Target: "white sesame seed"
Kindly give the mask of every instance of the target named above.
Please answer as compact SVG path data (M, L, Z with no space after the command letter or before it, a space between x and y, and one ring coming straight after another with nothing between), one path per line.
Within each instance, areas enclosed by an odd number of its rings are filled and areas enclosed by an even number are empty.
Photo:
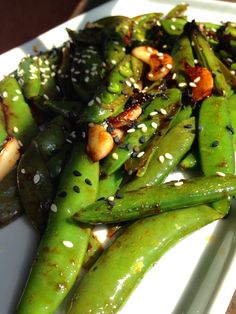
M194 64L198 64L198 60L196 59L194 59Z
M148 76L150 77L154 77L154 74L153 73L149 73Z
M26 171L23 167L21 170L22 175L23 174L27 173L26 172Z
M170 27L172 30L176 30L176 29L175 25L171 25Z
M141 130L143 133L146 133L148 129L146 125L142 127Z
M71 144L73 143L70 139L66 139L66 143L67 142Z
M162 67L160 71L161 73L162 71L162 73L166 71L166 68L164 67Z
M93 127L94 125L93 121L92 123L91 121L88 125L89 127Z
M172 69L173 65L172 67L172 64L168 64L167 63L166 68L171 69Z
M154 111L149 114L150 116L154 116L158 114L158 112L156 111Z
M12 102L13 100L14 102L18 100L19 98L19 96L15 96L12 98Z
M60 92L60 88L57 84L56 87L56 88L58 92Z
M64 246L68 248L72 248L74 246L72 242L70 241L63 240L65 241L62 242Z
M98 97L96 97L95 99L100 105L101 103L101 99Z
M167 115L167 111L165 109L161 108L160 110L161 114L166 115Z
M114 196L109 196L108 199L108 201L114 201L115 197L114 199Z
M81 135L83 139L86 138L86 132L84 130L81 134Z
M17 88L15 92L18 94L21 94L21 91L18 89Z
M193 81L195 83L199 82L201 79L201 77L200 76L196 77Z
M87 105L90 107L94 105L94 100L93 99L89 101Z
M235 75L236 73L234 70L232 70L229 72L233 75Z
M128 87L131 87L132 85L132 83L130 81L126 80L126 82L125 82Z
M138 125L137 128L142 128L146 126L144 123L142 123Z
M43 94L43 97L47 100L49 100L49 97L45 94Z
M77 79L73 77L71 78L72 82L77 82Z
M33 178L33 180L34 184L35 184L39 183L40 179L40 175L39 174L35 174Z
M13 131L14 133L18 133L19 130L18 127L14 126L16 127L13 127Z
M130 129L129 130L128 128L127 133L131 133L135 132L135 129L133 128Z
M119 157L117 153L113 153L112 156L113 159L118 160Z
M18 140L19 145L22 147L23 147L23 142L22 144L21 140Z
M163 57L165 55L161 52L158 52L157 55L159 57Z
M222 172L218 171L217 170L216 175L222 177L226 176L226 174Z
M177 187L183 185L183 181L178 181L173 184Z
M162 155L161 154L158 158L160 162L160 163L164 163L165 157Z
M175 80L177 75L176 73L173 73L172 78L172 80Z
M56 212L57 212L57 208L56 204L52 203L50 207L51 211Z
M146 152L142 151L138 153L137 158L141 158L145 153Z
M194 82L190 82L189 85L191 87L196 88L197 86Z
M115 61L117 60L112 59L111 62L114 66L117 62Z
M177 85L180 87L184 87L188 85L184 82L182 82Z
M169 153L165 153L165 155L164 155L166 159L172 160L173 158L173 156Z
M84 80L86 83L89 82L89 77L87 75L84 79Z
M151 125L154 129L157 129L158 125L156 122L152 122Z
M8 95L8 92L7 91L3 91L2 95L5 99Z

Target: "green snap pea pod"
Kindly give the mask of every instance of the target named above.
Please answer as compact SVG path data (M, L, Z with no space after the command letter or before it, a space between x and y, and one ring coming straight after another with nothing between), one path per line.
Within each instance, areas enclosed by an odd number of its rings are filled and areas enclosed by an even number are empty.
M191 65L189 66L194 66L194 57L193 52L190 41L187 35L184 32L176 41L172 50L172 54L174 62L174 67L173 72L176 73L176 78L175 78L178 84L185 83L187 83L186 70L185 68L186 64Z
M71 101L63 100L45 100L43 104L44 110L47 112L55 114L59 114L68 119L74 119L78 118L82 111L82 103L79 101L75 100Z
M163 97L167 99L167 104L169 100L172 104L176 104L173 109L170 115L165 117L163 121L161 121L160 126L158 130L150 141L145 149L145 154L140 158L133 159L129 159L125 164L125 169L129 172L133 173L136 172L137 177L141 177L145 174L153 155L158 147L160 142L165 135L172 126L180 111L181 103L181 92L177 89L171 89L164 93ZM150 103L149 107L147 108L150 113L150 109L154 103Z
M98 198L98 199L102 198L106 198L110 196L114 196L118 189L123 179L124 173L125 172L121 169L119 169L119 170L103 178L99 181Z
M232 175L227 175L224 177L215 176L207 177L200 177L179 182L172 182L157 186L146 187L138 190L125 192L122 199L118 199L112 204L106 200L100 200L84 208L74 215L75 219L82 222L95 224L98 223L113 223L137 219L175 209L198 205L217 201L226 196L231 196L235 194L236 188L236 176Z
M191 105L187 105L187 106L182 107L180 111L178 113L173 121L172 126L173 127L185 120L186 120L191 117L193 110Z
M210 69L214 76L214 84L218 94L221 96L230 96L232 93L231 85L233 82L233 86L235 86L235 80L229 74L227 79L223 72L226 68L223 68L221 63L214 53L211 47L207 41L194 22L190 23L186 23L185 30L189 35L190 39L194 44L193 49L196 54L198 59L203 66Z
M157 27L155 26L159 24L160 24L160 18L164 15L161 13L150 13L148 14L140 15L135 17L132 19L133 23L132 42L134 42L134 45L148 42L153 40L154 34L153 28Z
M38 56L25 56L21 61L18 66L17 73L17 77L20 84L22 88L23 93L26 99L30 99L34 97L38 96L39 92L40 92L41 84L40 72L39 67Z
M135 82L140 79L142 71L142 62L132 56L128 55L108 74L106 81L96 93L94 98L90 101L88 106L82 115L81 120L92 122L101 122L105 119L113 115L117 114L123 110L124 105L133 92L133 79Z
M103 53L105 62L107 67L108 67L108 71L114 68L115 65L117 64L125 57L126 53L125 43L123 41L107 38L104 40L103 47Z
M89 242L87 250L83 260L83 266L85 269L89 269L94 263L104 250L103 246L93 234L93 232L92 231L89 240Z
M208 206L203 205L194 207L172 211L158 216L154 216L139 220L134 223L127 228L98 260L84 277L78 287L69 309L68 314L100 313L115 313L124 305L131 293L138 284L149 268L151 268L160 258L164 253L185 236L215 220L222 218L222 214L217 212Z
M90 229L78 226L73 220L72 216L79 207L83 207L88 205L96 200L97 196L99 172L99 166L97 162L92 162L84 151L84 147L76 143L70 158L63 171L57 194L51 207L52 211L50 214L47 228L40 243L36 259L33 265L28 282L23 295L17 309L17 314L40 314L53 313L68 293L75 281L80 270L87 247L90 233Z
M20 199L26 214L29 219L34 227L42 233L44 231L46 224L50 207L53 197L55 190L52 182L50 176L49 172L43 159L42 158L38 145L36 141L32 141L26 152L23 155L18 165L17 172L17 178L18 188Z
M22 214L22 207L17 193L16 178L16 170L14 170L8 174L1 182L0 187L0 226L3 226L15 219L20 215Z
M234 151L236 152L236 119L236 105L235 107L236 101L236 94L233 94L232 96L227 99L227 106L230 117L231 125L232 125L233 135L233 141Z
M183 15L186 11L188 8L188 4L181 4L177 5L172 9L169 11L165 17L165 19L171 19L183 16Z
M5 141L7 137L7 133L6 129L5 118L1 102L0 103L0 150L1 150Z
M65 161L68 154L69 154L70 148L69 146L65 146L67 147L63 147L56 155L52 156L46 164L48 170L50 174L50 178L54 181L57 182L58 179L60 175L65 164Z
M101 56L98 46L94 45L90 45L86 46L77 46L72 60L71 71L71 79L74 90L80 99L87 102L91 99L96 91L99 81L103 80L106 71L105 70Z
M138 124L135 132L127 133L122 143L114 148L110 154L107 157L104 162L103 168L105 173L110 174L114 172L118 169L130 158L133 153L133 149L137 148L141 151L145 146L147 142L159 129L162 124L163 124L178 111L180 107L181 93L178 89L170 89L165 92L165 95L160 95L152 100L150 104L146 108L143 113L138 120ZM118 155L118 159L113 159L114 153Z
M173 36L173 35L177 36L182 34L183 32L184 25L186 24L187 20L187 18L183 15L186 10L187 10L188 6L187 4L181 4L176 6L161 20L161 24L166 33Z
M193 151L190 151L183 159L180 163L180 167L184 170L194 168L198 163L198 161L196 155Z
M235 164L233 142L233 132L227 105L227 100L221 97L212 96L202 102L199 115L199 148L202 172L207 176L213 175L218 172L223 173L235 173ZM213 204L214 208L227 212L231 204L227 198L224 200Z
M192 133L195 132L195 119L193 116L191 119L185 120L170 130L162 139L159 143L158 147L155 151L144 175L140 177L136 177L130 182L126 184L123 188L123 190L128 191L136 190L142 187L156 185L162 183L168 175L178 164L183 157L190 149L196 134Z
M17 81L14 77L8 76L3 79L0 83L0 93L2 97L2 108L4 112L5 117L6 129L8 134L13 136L20 140L23 145L27 146L32 138L37 134L38 128L31 113L30 109L27 103L26 103L22 94L20 86Z

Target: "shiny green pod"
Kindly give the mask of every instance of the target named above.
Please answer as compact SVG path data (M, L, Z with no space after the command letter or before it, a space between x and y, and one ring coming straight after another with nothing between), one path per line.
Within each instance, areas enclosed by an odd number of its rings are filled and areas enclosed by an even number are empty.
M146 187L138 190L126 192L123 194L123 198L115 200L112 204L107 200L100 200L82 209L74 215L75 219L81 222L96 224L97 223L113 223L138 219L144 217L161 213L170 210L214 202L219 200L226 196L231 196L235 194L236 188L236 176L232 175L227 175L223 177L218 176L204 177L196 177L196 178L178 182L171 182L156 186Z
M6 129L8 134L15 137L20 140L22 144L27 146L32 138L37 134L38 128L31 113L30 109L28 105L25 101L19 84L15 78L10 76L6 76L0 83L0 93L2 96L2 108L4 112L5 116Z
M227 99L227 107L230 117L230 119L233 131L233 141L234 151L236 152L236 119L236 94L233 94L232 96Z
M223 216L208 206L200 206L177 210L156 216L149 217L145 219L138 220L127 228L98 260L84 277L78 287L67 314L79 314L92 313L90 314L105 313L110 314L117 313L127 300L131 293L145 274L161 257L169 249L185 236Z
M0 103L0 150L1 150L3 146L5 141L7 138L7 134L5 120L4 114L1 102Z
M162 139L159 143L158 147L154 153L149 163L146 171L144 175L140 177L136 177L131 181L125 185L122 190L127 191L137 190L142 187L156 185L162 183L168 175L178 164L183 157L190 149L194 140L195 136L195 119L193 116L192 118L185 120L170 130Z
M26 287L18 306L17 314L50 314L54 312L69 292L75 281L79 273L88 244L90 229L81 227L73 221L72 217L78 208L86 206L95 201L97 197L99 170L99 166L97 162L93 163L84 151L84 147L80 144L76 143L72 152L69 160L64 168L57 193L51 208L48 225L39 245L37 256L33 264Z

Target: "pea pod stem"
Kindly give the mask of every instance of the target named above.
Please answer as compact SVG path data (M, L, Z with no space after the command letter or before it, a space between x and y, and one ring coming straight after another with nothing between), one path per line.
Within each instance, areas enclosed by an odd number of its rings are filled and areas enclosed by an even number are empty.
M75 145L70 158L63 172L56 197L55 197L47 228L40 243L36 259L32 267L31 273L24 292L17 309L17 314L40 314L53 313L68 293L75 281L80 270L87 247L90 233L90 229L80 227L72 221L72 216L79 205L83 207L95 201L97 195L99 170L98 163L93 163L88 157L84 151L83 145Z
M181 209L155 216L150 217L136 221L126 229L97 261L90 270L84 277L78 287L69 309L68 314L100 313L101 311L107 313L115 313L124 305L130 294L138 284L140 280L151 266L159 260L163 254L185 236L217 219L221 218L222 214L205 205L183 209ZM99 282L100 289L96 288Z
M222 199L225 195L230 196L234 195L236 190L236 177L232 175L227 175L224 177L215 176L207 177L199 177L192 180L187 180L180 182L172 182L157 186L148 187L137 190L124 193L123 198L117 200L111 204L106 200L98 201L83 209L73 216L75 219L82 222L95 224L98 223L112 223L133 220L175 209L213 202Z

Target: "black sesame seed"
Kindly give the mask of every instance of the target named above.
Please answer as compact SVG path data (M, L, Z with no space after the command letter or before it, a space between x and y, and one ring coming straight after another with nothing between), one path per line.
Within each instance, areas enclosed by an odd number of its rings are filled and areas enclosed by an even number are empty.
M123 194L119 193L118 193L114 196L118 199L122 199L123 198Z
M123 149L127 149L126 148L127 145L125 143L121 143L119 146L119 148Z
M216 140L212 142L211 146L213 147L217 147L219 145L219 141L217 140Z
M126 148L129 152L131 149L131 144L129 143L126 144Z
M67 193L64 191L63 191L59 193L58 196L63 198L66 197Z
M132 158L136 158L138 154L138 152L133 152L131 155Z
M115 144L118 144L119 142L119 136L115 136L113 139Z
M79 186L73 186L73 191L77 193L80 193L80 189Z
M110 125L108 125L107 128L107 132L112 133L114 130L114 128Z
M226 128L229 132L230 131L231 134L233 135L234 134L234 130L232 126L231 125L227 125Z
M85 182L86 184L91 186L92 184L91 180L87 178L86 177Z
M78 170L74 170L73 172L74 176L81 176L82 175Z
M142 135L139 139L139 143L143 144L144 142L145 144L145 137L143 136Z
M183 126L185 127L183 128L190 129L193 127L192 124L187 124Z
M111 206L114 206L115 204L115 202L113 201L108 200L108 204Z

